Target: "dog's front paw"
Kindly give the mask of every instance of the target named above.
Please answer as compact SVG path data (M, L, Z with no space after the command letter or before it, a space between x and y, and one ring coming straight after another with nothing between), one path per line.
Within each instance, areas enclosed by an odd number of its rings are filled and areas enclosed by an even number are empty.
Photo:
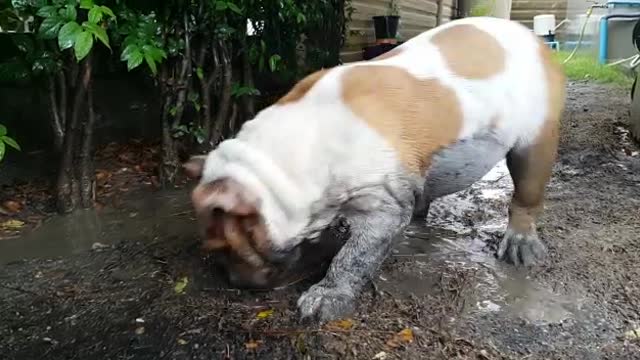
M529 232L518 232L508 228L499 246L497 255L499 259L510 262L517 266L521 265L530 266L541 263L547 257L547 250L545 246L537 236L535 231Z
M301 295L297 303L299 312L302 319L316 321L323 323L338 319L353 312L354 306L354 296L353 292L346 288L340 287L327 286L320 283L314 285Z

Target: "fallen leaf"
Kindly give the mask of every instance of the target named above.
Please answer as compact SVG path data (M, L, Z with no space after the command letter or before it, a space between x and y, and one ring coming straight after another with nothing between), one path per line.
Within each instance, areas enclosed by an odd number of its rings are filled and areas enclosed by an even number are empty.
M399 347L403 344L407 344L413 342L414 338L413 332L411 328L406 328L401 331L393 336L392 338L387 341L387 345L393 348Z
M96 181L100 181L110 177L110 173L106 171L102 170L98 170L95 175L96 179Z
M636 329L625 332L624 337L629 340L635 340L640 339L640 328L638 328Z
M254 350L258 348L263 342L264 341L258 340L250 340L249 342L245 343L245 346L247 350Z
M8 212L13 214L18 212L22 210L22 204L16 201L10 200L6 200L8 201L3 202L2 207L4 209Z
M175 285L174 290L177 294L183 294L185 289L188 284L188 279L187 277L183 277L177 281Z
M185 345L189 343L186 340L179 338L177 341L179 345Z
M258 313L256 317L259 319L264 319L269 317L273 315L274 311L275 310L270 309L269 310L265 310Z
M372 358L375 360L385 360L387 357L387 353L383 351L378 353Z
M307 346L306 346L304 334L299 334L299 335L296 339L295 344L296 350L301 354L306 354L307 352Z
M17 220L8 220L0 224L0 229L11 230L18 230L22 228L25 224L23 221Z
M333 321L327 324L327 328L329 329L340 330L348 330L352 328L353 326L353 321L350 319L345 319L341 320Z

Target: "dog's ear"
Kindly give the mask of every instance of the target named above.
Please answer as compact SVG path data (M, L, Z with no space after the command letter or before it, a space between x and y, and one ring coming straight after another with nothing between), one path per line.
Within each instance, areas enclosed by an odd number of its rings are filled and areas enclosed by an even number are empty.
M189 177L193 179L199 179L201 178L207 156L205 155L196 155L198 156L193 156L186 162L182 166L184 170Z

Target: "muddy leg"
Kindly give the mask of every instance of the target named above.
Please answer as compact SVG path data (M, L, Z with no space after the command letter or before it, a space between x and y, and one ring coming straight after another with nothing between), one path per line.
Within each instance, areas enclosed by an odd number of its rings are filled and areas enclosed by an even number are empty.
M426 200L421 198L419 203L417 203L412 215L411 221L415 221L418 220L422 221L426 220L426 218L428 214L431 202L430 200Z
M507 155L507 163L514 185L514 192L509 209L509 224L498 250L498 257L502 260L507 260L515 264L529 266L540 262L546 257L547 251L545 246L538 237L536 227L536 221L543 208L545 188L550 178L557 151L558 141L558 131L555 122L546 126L536 142L525 147L512 149Z

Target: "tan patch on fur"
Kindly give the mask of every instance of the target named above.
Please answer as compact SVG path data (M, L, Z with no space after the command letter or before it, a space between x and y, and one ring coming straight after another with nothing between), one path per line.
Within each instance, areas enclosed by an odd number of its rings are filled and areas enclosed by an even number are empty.
M308 92L330 69L321 69L307 76L301 80L285 95L276 102L276 104L281 105L301 100Z
M505 68L505 50L493 36L473 25L467 24L462 24L447 28L435 34L431 39L431 43L438 47L450 70L459 76L469 79L486 79L502 72Z
M379 133L397 150L400 160L412 173L423 174L430 164L432 154L440 148L449 144L457 139L463 118L462 111L455 92L434 79L419 80L405 70L394 66L358 66L347 70L343 79L343 99L353 112Z
M518 231L527 232L532 231L536 220L543 207L545 188L551 176L553 165L556 158L559 139L559 129L561 117L564 109L566 92L565 85L565 76L559 64L555 63L547 46L540 42L540 48L539 52L544 68L546 81L548 88L548 113L540 133L530 146L511 156L513 158L510 168L514 181L515 188L512 203L510 207L510 226Z
M203 249L209 251L230 250L248 263L254 266L261 266L265 262L261 259L270 249L270 244L267 234L266 225L258 211L258 200L253 195L248 193L242 185L230 179L221 179L211 183L199 184L192 193L192 201L198 218L203 228Z
M494 128L492 129L498 128L501 123L501 119L500 117L496 115L497 116L493 116L490 121L490 128Z
M372 59L372 61L383 60L391 58L396 56L402 53L403 51L403 49L398 47L396 47L387 52L380 55Z

